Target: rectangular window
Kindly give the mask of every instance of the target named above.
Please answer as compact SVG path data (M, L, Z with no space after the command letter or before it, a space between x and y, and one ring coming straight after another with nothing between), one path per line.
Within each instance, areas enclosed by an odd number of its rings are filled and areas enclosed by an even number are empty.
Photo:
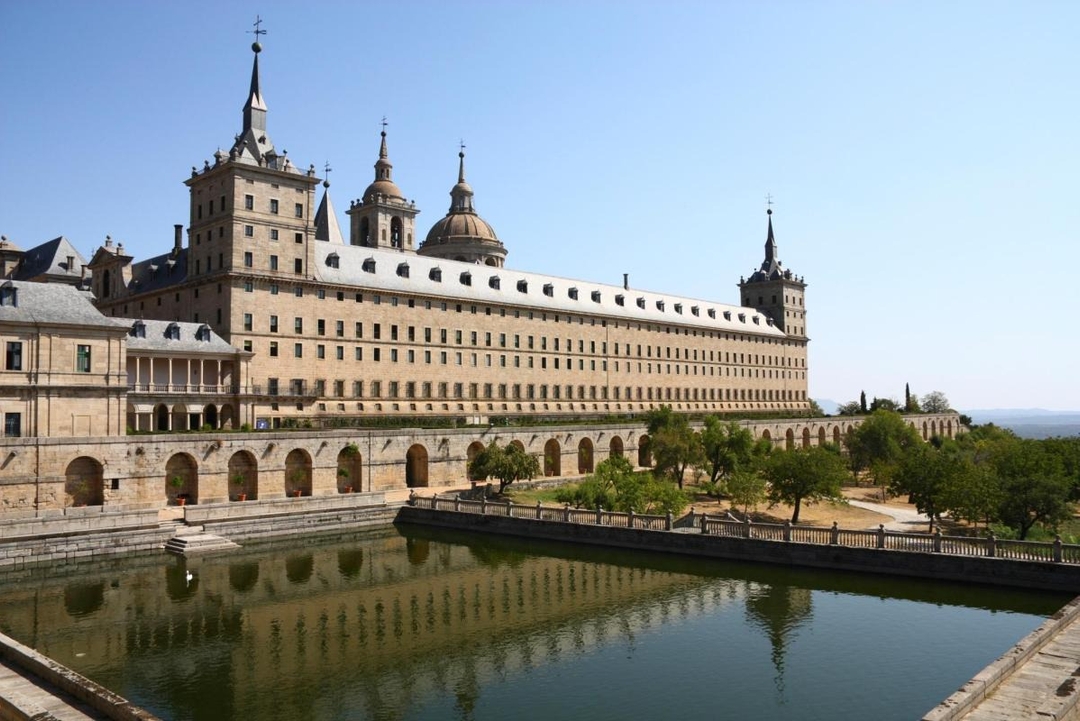
M89 373L91 369L91 347L88 345L83 345L77 345L76 364L75 372Z
M303 356L303 343L295 343L294 346L294 357L299 358Z
M270 241L279 241L279 233L278 229L270 229Z
M295 217L299 218L303 218L303 205L299 203L296 203L294 209L295 213Z
M243 316L243 326L245 331L252 331L253 327L253 316L249 313L245 313Z
M4 435L7 437L21 437L21 413L5 413L4 418Z
M269 348L269 357L278 357L278 343L271 341Z
M317 334L321 336L325 335L325 319L317 319Z
M303 274L303 260L299 258L294 259L294 272L297 274Z
M317 359L325 359L325 345L321 344L317 344Z
M335 325L335 328L337 337L344 337L344 321L338 320Z
M244 225L244 237L253 237L254 233L253 225Z
M270 199L270 213L274 214L278 214L279 210L279 203L277 199Z
M270 270L274 271L278 270L278 255L269 255L269 264Z
M245 195L245 206L244 206L246 210L253 210L254 203L254 199L253 195L247 194L249 195Z
M249 251L245 251L243 261L244 267L253 267L253 254Z
M19 371L22 370L22 342L8 342L6 347L5 370Z
M381 339L381 324L375 323L373 326L373 338L377 340Z

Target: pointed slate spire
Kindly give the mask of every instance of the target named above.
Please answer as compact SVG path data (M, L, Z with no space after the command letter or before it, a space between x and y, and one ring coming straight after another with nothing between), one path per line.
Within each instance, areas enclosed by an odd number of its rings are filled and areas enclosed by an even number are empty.
M253 66L248 99L243 109L243 132L245 133L250 130L265 132L266 128L266 118L267 108L261 95L258 56L262 48L260 43L256 42L251 45L254 53Z
M765 262L770 265L774 260L778 261L777 254L777 245L775 240L771 218L772 210L767 209L768 221L767 239L765 245Z
M456 212L475 213L473 205L473 192L471 188L465 180L464 161L464 144L462 144L459 153L459 174L457 183L454 185L450 192L452 200L450 211L452 213Z
M329 192L330 181L323 181L324 194L314 218L315 232L315 239L321 241L344 245L344 241L330 197Z
M385 126L381 133L381 141L379 154L379 158L375 165L376 175L374 179L392 181L392 171L393 167L388 158L388 153Z

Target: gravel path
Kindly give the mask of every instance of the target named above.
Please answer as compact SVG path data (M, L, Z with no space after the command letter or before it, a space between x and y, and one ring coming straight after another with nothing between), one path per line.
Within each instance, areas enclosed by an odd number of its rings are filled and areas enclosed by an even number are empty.
M882 514L891 517L893 520L884 524L886 530L904 532L924 532L928 529L929 519L926 515L910 509L863 501L849 499L848 503L852 506Z

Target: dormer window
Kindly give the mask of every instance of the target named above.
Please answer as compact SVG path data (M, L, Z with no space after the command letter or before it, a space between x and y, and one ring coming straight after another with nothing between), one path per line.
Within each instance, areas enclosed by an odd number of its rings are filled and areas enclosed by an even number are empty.
M496 290L500 289L501 283L501 279L497 276L491 276L489 279L489 287Z
M755 324L760 324L760 320L759 316L756 315L752 317L752 322Z
M374 274L376 271L376 263L374 258L369 257L363 261L362 270L365 272Z
M638 297L636 301L638 307L642 309L646 309L646 299L643 297Z
M146 325L142 320L138 320L133 325L129 334L131 337L138 338L146 338Z
M731 312L729 311L724 311L723 315L725 320L731 321L732 317Z
M409 278L409 266L407 262L403 262L398 264L396 273L400 277Z
M683 308L682 304L678 303L674 304L674 309L677 314L682 314L683 310Z
M738 316L738 320L743 323L747 322L746 321L746 317L744 313L739 313Z
M591 298L593 302L597 303L601 303L601 291L593 291L591 294Z
M0 287L0 306L16 307L18 306L17 295L17 289L9 280Z
M615 301L616 305L620 306L624 306L625 298L622 294L617 294L615 297Z
M466 271L461 273L460 278L460 283L465 286L471 286L471 282L472 280L470 272Z
M165 330L165 338L171 340L180 340L180 326L175 322L168 324Z
M519 280L516 285L518 292L523 293L527 293L528 289L528 282L525 280Z
M716 313L715 309L709 308L711 309L708 309L707 313L710 318L715 319L716 317Z
M766 322L768 326L773 327L774 323L773 319L770 317L766 317Z
M578 289L575 287L571 287L568 291L568 297L574 300L578 300L579 295L578 294Z
M697 316L699 316L699 307L697 306L691 306L690 310L692 315Z
M327 256L326 263L328 267L335 268L340 268L340 256L336 253L332 253Z
M442 272L440 267L434 267L429 272L429 279L435 282L442 282Z
M542 290L544 295L549 297L553 297L553 285L549 283L544 285Z
M664 312L665 304L666 303L662 300L657 300L656 303L656 307L660 312Z
M201 324L197 329L195 335L196 340L204 342L209 342L211 339L211 328L206 324Z

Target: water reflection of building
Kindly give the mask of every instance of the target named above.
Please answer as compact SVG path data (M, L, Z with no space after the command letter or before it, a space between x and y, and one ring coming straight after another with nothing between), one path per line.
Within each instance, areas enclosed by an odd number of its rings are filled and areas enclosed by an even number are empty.
M103 682L123 683L150 674L191 680L237 715L266 702L256 692L273 695L275 704L302 718L316 686L348 689L351 707L395 716L409 708L415 697L446 692L467 710L484 684L506 675L566 659L612 643L633 644L635 637L671 621L706 613L742 597L744 582L571 558L567 559L393 535L372 535L332 548L291 544L266 553L204 559L187 565L148 565L140 570L60 583L53 580L6 595L0 616L16 637L77 668L100 669ZM184 707L207 700L183 697ZM183 694L183 682L168 693Z

